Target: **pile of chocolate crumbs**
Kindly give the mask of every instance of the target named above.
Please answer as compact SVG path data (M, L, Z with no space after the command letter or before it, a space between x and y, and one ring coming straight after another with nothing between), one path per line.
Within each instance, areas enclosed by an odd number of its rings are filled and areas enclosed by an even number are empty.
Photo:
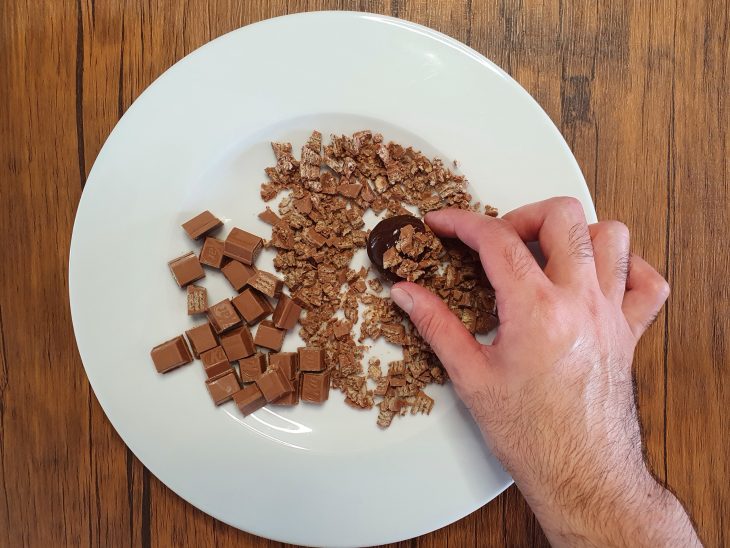
M333 387L343 391L346 403L360 409L379 407L378 426L388 427L396 415L430 413L435 401L423 391L429 383L443 384L448 378L442 365L402 312L390 299L379 295L383 287L379 278L368 278L368 270L349 268L355 252L365 247L368 234L363 217L368 209L386 217L413 213L404 206L410 206L422 216L429 211L450 207L479 211L467 189L467 179L450 171L439 159L429 159L415 149L384 141L382 135L365 130L349 136L332 135L329 144L323 146L321 133L314 131L296 160L290 143L272 143L277 165L265 169L269 180L261 185L261 198L268 202L285 192L278 206L278 216L268 208L260 217L273 225L271 238L265 245L276 249L275 268L281 272L293 298L305 308L300 333L307 345L324 347ZM403 229L396 250L387 256L386 268L439 294L472 333L485 333L497 325L494 293L484 276L477 256L460 242L440 241L428 230L423 234ZM402 348L402 359L388 363L384 373L378 359L371 358L364 368L365 342L382 338ZM354 333L361 303L364 309L359 336ZM485 205L484 214L496 216L497 210Z

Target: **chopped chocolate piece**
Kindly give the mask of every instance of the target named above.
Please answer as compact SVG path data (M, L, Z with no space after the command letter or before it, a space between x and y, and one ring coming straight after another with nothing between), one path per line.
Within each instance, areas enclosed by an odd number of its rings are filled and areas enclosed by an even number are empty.
M296 325L303 308L288 296L284 294L281 294L273 313L272 319L274 326L280 329L293 329Z
M230 369L206 380L206 386L211 397L217 406L231 399L236 392L241 388L236 375L234 369Z
M243 415L247 416L262 408L266 405L266 401L260 389L254 384L252 384L245 387L233 394L233 399L236 404Z
M250 330L246 325L244 325L220 336L220 342L229 361L233 361L248 357L255 353L255 348Z
M185 332L195 357L199 358L201 353L209 350L218 345L216 338L209 322L195 327Z
M255 267L243 264L241 262L234 260L230 260L221 270L223 274L236 291L240 291L254 275L257 271Z
M308 215L312 210L312 201L309 195L304 197L293 201L294 206L300 213L304 215Z
M390 385L388 377L381 377L376 380L376 387L374 390L374 395L379 396L385 396Z
M403 386L407 383L406 382L405 378L401 376L394 376L388 375L389 381L389 385L393 387L398 387Z
M272 226L276 224L281 220L279 216L274 213L268 206L264 211L258 214L259 219L268 224Z
M357 183L344 183L337 186L338 193L346 197L354 199L358 196L364 185Z
M272 298L278 297L281 293L283 286L283 281L272 274L268 272L258 270L248 281L248 285L268 296Z
M202 247L199 257L199 261L203 264L219 270L223 264L224 258L223 254L224 242L219 239L211 237L207 237Z
M207 309L207 291L205 287L192 284L187 286L187 309L188 315L193 315L205 313Z
M290 380L286 378L285 374L279 369L274 370L272 369L263 374L255 381L267 402L272 402L293 391L293 386Z
M418 391L415 397L415 400L411 408L411 414L421 413L430 414L434 404L434 400L427 395L422 391Z
M298 359L300 370L304 372L322 372L325 368L325 354L324 349L317 347L300 347L298 350L299 359Z
M222 221L213 215L210 211L206 210L183 224L182 227L191 238L195 240L199 239L218 227L222 226Z
M303 373L301 376L301 400L313 403L322 403L328 399L330 384L330 372L322 373Z
M217 346L212 349L205 352L201 353L200 358L203 364L207 377L210 378L223 372L227 371L232 368L222 347L221 346Z
M345 320L341 320L335 324L333 330L334 334L337 339L341 339L346 336L350 334L350 330L352 325L349 321Z
M256 331L254 341L256 345L273 350L276 352L280 351L282 346L286 331L274 327L273 322L267 320L262 322L261 322Z
M384 266L384 254L389 250L395 247L400 235L401 230L406 226L411 226L418 232L425 232L425 227L422 221L410 215L400 215L385 219L377 224L371 231L367 241L367 253L371 261L386 277L392 281L396 281L400 278Z
M184 287L188 284L198 280L204 277L205 273L197 257L193 252L190 252L173 260L168 263L170 269L175 280L180 287Z
M271 403L273 405L288 406L293 406L298 404L300 399L300 382L299 377L291 381L293 388L292 392L283 396L277 400Z
M268 299L257 291L251 288L247 288L232 300L232 303L249 325L253 325L273 312L273 308Z
M317 247L322 247L327 242L327 238L322 235L313 227L310 227L305 234L305 236L310 243Z
M241 320L234 307L229 299L225 299L214 305L209 307L207 314L210 322L216 333L220 334L240 324Z
M287 352L280 352L278 353L270 353L268 357L270 367L273 369L279 369L284 372L288 379L292 380L295 379L299 372L298 363L298 357L297 353Z
M249 357L239 360L239 368L241 380L243 383L255 382L257 378L261 376L266 370L267 365L266 354L261 353L257 353Z
M229 234L224 243L224 255L248 265L253 265L255 260L263 245L263 240L259 237L255 235L234 227Z
M184 337L181 335L154 347L151 351L151 357L158 373L165 373L183 365L192 362L192 356Z

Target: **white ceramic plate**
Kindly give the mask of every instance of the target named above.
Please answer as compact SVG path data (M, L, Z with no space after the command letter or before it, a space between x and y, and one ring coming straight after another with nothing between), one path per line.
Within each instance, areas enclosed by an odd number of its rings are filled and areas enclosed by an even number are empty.
M70 265L70 299L77 342L91 385L114 427L145 466L176 493L205 512L233 526L280 541L310 545L367 545L391 542L426 533L465 516L498 495L512 482L482 443L478 430L449 387L428 387L437 402L431 415L398 419L384 432L375 425L376 412L354 412L335 391L325 405L260 411L244 420L231 402L216 409L204 388L202 367L196 363L166 375L157 375L148 355L151 348L195 324L186 317L184 293L173 282L165 262L195 247L178 225L205 208L226 219L226 230L234 225L259 234L270 234L255 215L264 208L257 191L266 167L273 163L270 140L290 140L298 147L313 128L329 134L369 128L449 162L457 159L477 198L505 210L557 194L579 197L592 219L596 217L581 172L559 132L532 98L499 68L468 47L435 31L400 20L367 14L323 12L281 17L240 29L206 44L169 69L138 98L114 129L94 164L79 206L72 238ZM225 281L209 271L206 281L213 302L232 294ZM289 335L284 349L296 348L299 337ZM271 254L263 255L261 265L271 267ZM392 349L378 349L386 360Z

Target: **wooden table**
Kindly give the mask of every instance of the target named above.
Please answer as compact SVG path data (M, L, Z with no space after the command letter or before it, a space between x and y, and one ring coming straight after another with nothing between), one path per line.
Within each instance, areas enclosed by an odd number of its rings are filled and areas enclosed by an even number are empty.
M648 459L658 478L674 490L688 508L707 546L727 546L730 509L728 431L730 326L728 322L730 121L730 21L725 0L613 2L430 0L162 2L157 0L1 1L0 6L0 298L0 546L211 546L278 545L219 523L178 498L141 465L112 428L89 387L74 341L68 303L67 260L74 214L90 167L117 120L152 80L184 55L225 32L271 16L314 9L356 9L389 14L431 26L472 46L503 67L533 95L563 132L585 174L600 218L619 218L632 229L634 249L665 274L674 289L668 305L640 344L635 361L638 396ZM546 542L537 522L515 487L496 500L451 526L400 545L411 546L532 545Z

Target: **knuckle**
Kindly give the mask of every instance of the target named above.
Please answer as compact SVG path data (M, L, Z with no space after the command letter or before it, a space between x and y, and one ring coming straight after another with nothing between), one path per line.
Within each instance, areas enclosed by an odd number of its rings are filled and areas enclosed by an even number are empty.
M670 285L662 276L657 273L650 287L653 293L659 297L665 299L669 296L670 292Z
M570 196L563 196L555 198L555 203L561 208L572 212L575 211L580 211L582 214L583 208L581 202L577 198Z
M628 241L630 236L630 231L628 227L623 222L615 220L605 221L605 229L607 233L615 239L623 241Z

